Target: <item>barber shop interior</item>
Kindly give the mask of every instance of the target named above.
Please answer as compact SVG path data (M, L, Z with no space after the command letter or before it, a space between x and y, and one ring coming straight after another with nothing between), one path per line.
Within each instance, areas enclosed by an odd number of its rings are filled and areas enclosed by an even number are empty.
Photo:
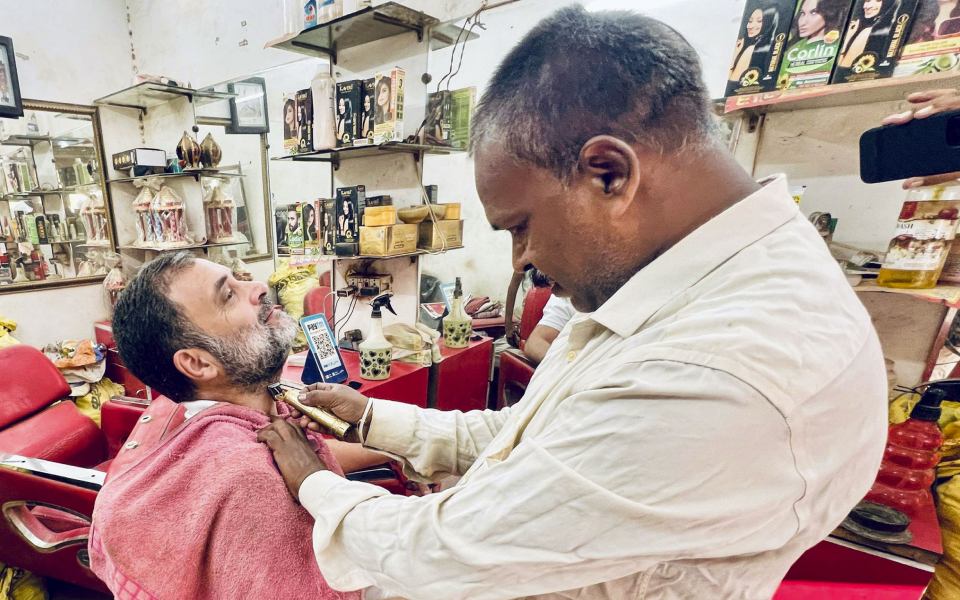
M960 0L0 0L0 600L960 600L960 84Z

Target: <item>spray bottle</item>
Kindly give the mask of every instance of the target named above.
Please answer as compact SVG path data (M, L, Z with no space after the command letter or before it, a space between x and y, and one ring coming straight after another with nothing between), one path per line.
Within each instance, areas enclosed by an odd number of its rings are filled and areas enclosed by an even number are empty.
M454 294L450 314L445 317L443 322L444 340L444 344L449 348L466 348L469 343L469 338L472 332L472 320L466 313L463 306L461 280L458 276L456 280Z
M384 380L390 377L392 354L392 346L383 334L382 317L381 308L385 308L395 315L397 315L390 302L393 293L387 292L374 298L371 304L372 309L370 334L367 339L359 344L360 358L361 378L369 380Z

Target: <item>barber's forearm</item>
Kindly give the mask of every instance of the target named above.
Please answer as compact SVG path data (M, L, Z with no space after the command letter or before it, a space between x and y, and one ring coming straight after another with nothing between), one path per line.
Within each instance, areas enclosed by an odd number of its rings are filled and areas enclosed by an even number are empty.
M450 475L460 475L471 466L480 452L496 436L509 414L509 410L493 411L473 411L466 413L458 411L438 411L386 400L374 400L370 425L365 438L365 446L385 451L406 461L408 467L424 478L435 479Z

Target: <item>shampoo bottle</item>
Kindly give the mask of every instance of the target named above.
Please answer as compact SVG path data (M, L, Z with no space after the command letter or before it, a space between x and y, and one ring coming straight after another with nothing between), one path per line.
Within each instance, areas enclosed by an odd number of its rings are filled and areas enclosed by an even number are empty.
M311 82L311 92L314 110L313 127L314 148L319 150L336 148L335 98L336 90L336 83L334 78L327 72L326 67L322 67L317 73Z
M457 276L455 287L453 300L450 314L444 318L443 324L444 336L444 344L449 348L465 348L468 346L469 338L472 332L472 320L466 313L463 306L462 294L461 279Z
M392 346L383 335L382 318L381 308L387 308L391 313L396 314L390 302L391 293L387 292L378 296L372 301L371 328L368 338L359 344L361 378L369 380L384 380L390 378L392 355Z

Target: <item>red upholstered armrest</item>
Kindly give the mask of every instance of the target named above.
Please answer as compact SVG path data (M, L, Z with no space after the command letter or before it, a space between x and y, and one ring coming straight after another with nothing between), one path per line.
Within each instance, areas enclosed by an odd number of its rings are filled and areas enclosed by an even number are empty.
M105 457L105 440L100 430L92 420L80 412L71 401L63 401L50 408L30 417L11 427L0 431L0 453L6 452L81 467L91 467L103 461Z
M535 367L519 350L510 349L501 353L500 358L498 389L498 409L515 404L523 395L534 373Z
M129 436L134 427L149 405L139 399L122 396L116 396L102 406L101 411L101 428L106 439L107 453L107 458L113 458Z
M66 381L54 364L38 350L24 343L0 349L0 390L0 430L27 417L56 401L67 397L71 390Z

